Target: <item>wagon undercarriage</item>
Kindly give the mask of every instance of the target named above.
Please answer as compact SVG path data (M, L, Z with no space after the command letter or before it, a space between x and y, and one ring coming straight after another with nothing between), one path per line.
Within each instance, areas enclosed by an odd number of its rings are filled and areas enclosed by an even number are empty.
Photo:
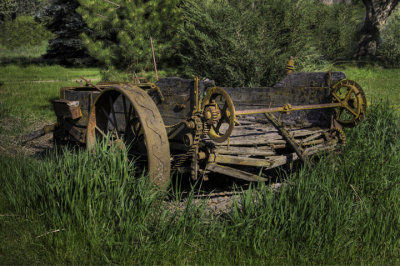
M48 131L54 130L54 138L56 142L73 142L84 144L90 149L99 141L106 140L128 151L128 156L135 161L138 166L147 171L151 180L161 187L166 187L173 172L188 173L194 181L199 178L207 180L210 172L250 181L266 181L268 177L264 171L301 159L308 164L310 157L316 154L337 149L347 141L341 126L353 127L365 118L366 102L364 93L359 85L353 81L346 80L343 72L322 73L294 73L289 75L273 87L263 88L227 88L217 87L210 81L195 79L168 78L162 79L155 84L146 82L122 83L117 82L93 84L81 87L62 88L60 100L54 101L54 108L59 122Z

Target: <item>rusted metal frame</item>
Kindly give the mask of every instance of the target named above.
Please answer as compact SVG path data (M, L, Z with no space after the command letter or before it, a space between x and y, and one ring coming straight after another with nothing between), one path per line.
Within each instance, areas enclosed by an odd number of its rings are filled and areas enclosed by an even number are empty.
M86 79L82 76L80 76L81 79L85 81L88 85L90 85L100 91L102 91L102 89L98 86L91 82L90 80Z
M95 128L103 137L107 139L109 137L96 125L95 124Z
M289 134L289 133L273 114L269 113L264 113L265 115L271 122L281 133L284 138L290 145L294 150L298 156L302 161L308 165L310 164L308 158L304 155L304 151L296 141L293 136Z
M157 68L155 54L153 42L152 37L150 37L150 40L152 52L153 62L155 70L156 79L158 82L159 78Z
M200 78L196 77L194 79L194 98L195 102L194 103L193 114L200 112L201 109L199 101L199 79Z
M258 109L240 110L236 110L235 114L240 116L243 115L261 114L279 112L287 112L303 110L323 109L328 108L332 108L343 107L342 103L329 103L325 104L310 105L292 106L287 106L287 105L280 107L266 108Z

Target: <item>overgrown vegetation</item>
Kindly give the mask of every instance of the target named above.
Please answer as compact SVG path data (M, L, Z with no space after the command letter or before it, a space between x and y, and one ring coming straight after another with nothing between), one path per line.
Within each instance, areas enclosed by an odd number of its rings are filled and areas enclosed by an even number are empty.
M94 80L100 80L99 69L68 68L57 66L7 65L0 68L0 185L0 264L231 264L361 264L396 264L400 262L400 174L400 86L400 73L397 69L333 67L346 72L348 78L356 80L366 91L369 107L366 121L357 127L346 131L347 145L342 153L329 155L317 161L312 170L304 167L294 172L281 174L280 178L288 185L277 193L264 186L255 186L242 197L243 208L219 217L206 217L202 208L195 208L190 204L181 212L168 212L162 202L168 194L152 187L141 173L136 173L134 164L126 162L124 152L100 145L95 152L64 149L49 152L41 157L27 157L10 148L18 144L15 137L25 133L32 123L55 121L50 101L58 97L60 86L74 86L81 76ZM184 23L176 26L180 29L174 43L161 47L156 38L156 54L165 72L209 77L224 85L270 85L281 75L289 55L296 55L297 70L331 70L333 61L349 57L354 32L362 14L360 4L327 6L314 2L289 0L279 1L197 1L187 0L180 6ZM383 33L381 54L386 66L398 66L398 13L391 18ZM152 75L141 71L149 68L151 57L148 46L137 65L132 65L129 49L112 53L114 63L125 59L129 68L140 75ZM45 49L43 43L32 47L27 40L26 45L15 49L0 47L0 58L39 57ZM103 79L132 79L132 72L121 73L114 65L102 72ZM148 37L144 25L139 37L144 47ZM109 46L119 45L115 37ZM130 28L120 21L114 25Z
M347 67L345 71L349 78L356 80L365 88L370 105L367 120L357 127L346 131L348 145L340 155L333 154L318 161L312 170L305 168L280 176L288 185L279 192L274 192L264 187L254 187L255 195L250 192L243 196L244 207L218 219L208 219L201 210L190 205L183 212L171 213L161 204L165 194L153 189L144 176L137 180L134 165L123 159L124 155L100 146L94 154L66 149L50 153L41 158L25 157L17 153L0 152L0 235L0 261L5 264L26 263L133 263L214 264L351 263L395 263L399 261L398 247L400 243L398 216L400 212L398 205L400 160L399 113L391 106L399 101L392 96L398 94L398 71L372 68L366 69ZM0 109L0 140L26 131L20 117L53 119L49 99L57 97L59 87L78 77L80 73L91 78L98 78L98 69L70 69L59 67L30 67L9 66L1 68ZM29 80L46 80L56 78L63 81L52 83L31 84ZM5 119L22 125L10 129ZM389 103L377 99L391 95ZM7 142L1 142L0 149L7 148ZM31 96L22 98L28 91Z
M304 263L398 263L400 258L399 250L400 176L400 162L399 113L384 102L372 106L369 110L367 121L356 128L347 131L348 145L340 155L332 155L318 161L312 170L305 168L284 177L288 185L279 192L274 192L264 187L253 188L256 193L249 192L243 196L243 210L236 209L222 219L207 219L201 216L201 210L188 207L182 212L173 213L166 211L162 204L164 194L151 188L144 178L133 178L135 169L117 149L110 152L106 146L100 147L92 155L85 151L75 152L64 150L60 153L50 154L44 159L9 157L1 156L0 171L1 225L0 238L2 249L0 260L4 263L14 263L24 261L22 254L30 254L29 263L142 263L150 264L169 263L178 264L211 263L215 264ZM23 244L17 248L11 243L18 242ZM16 228L16 223L26 226Z
M43 40L47 40L51 37L51 33L45 29L43 25L39 24L34 21L33 17L25 16L20 16L12 21L8 21L1 23L0 40L0 45L1 45L7 48L16 48L22 46L33 46L41 44Z
M152 64L151 57L151 53L150 38L152 38L157 48L158 55L160 60L171 58L174 53L174 48L176 40L176 28L180 23L180 10L177 5L180 1L176 0L160 1L117 1L113 2L107 1L102 2L96 1L80 0L79 12L91 31L82 35L85 45L92 56L104 64L108 67L112 66L134 72L138 72L151 69Z
M357 26L361 18L360 6L354 5L344 5L326 6L317 1L298 1L294 0L276 1L197 1L187 0L182 6L182 11L185 22L180 32L180 55L183 72L191 76L205 76L216 80L218 84L222 84L230 86L248 86L273 85L284 73L284 67L288 60L289 56L295 56L297 70L314 70L330 63L326 60L331 60L350 55L352 46L351 46Z
M382 38L382 42L380 48L378 52L382 57L381 59L386 67L393 67L400 68L400 8L396 8L398 9L392 14L384 28L381 36Z

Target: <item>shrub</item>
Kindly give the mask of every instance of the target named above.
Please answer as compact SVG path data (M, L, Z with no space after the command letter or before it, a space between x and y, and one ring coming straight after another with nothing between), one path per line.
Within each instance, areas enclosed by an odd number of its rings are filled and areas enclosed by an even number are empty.
M326 60L333 60L351 58L356 38L357 27L359 26L363 16L363 6L359 3L351 4L339 3L341 4L327 5L319 5L318 10L318 20L317 27L315 31L314 40L317 48Z
M397 12L394 12L388 20L386 25L383 30L381 34L382 42L379 48L379 54L382 56L383 64L388 67L400 67L400 9L397 9Z
M51 33L46 30L44 26L34 21L33 17L27 16L20 16L13 20L8 20L2 23L2 31L0 34L0 44L8 48L14 48L24 46L33 46L41 44L43 40L51 38Z
M360 10L355 6L340 5L327 6L315 1L284 0L254 1L249 0L241 1L214 0L197 2L193 0L186 0L182 6L182 11L185 22L180 31L180 56L183 72L190 76L204 76L216 80L218 84L234 86L246 86L273 85L284 73L284 69L289 56L295 56L297 69L310 71L321 67L329 59L335 59L340 56L347 55L350 50L359 17L352 17Z

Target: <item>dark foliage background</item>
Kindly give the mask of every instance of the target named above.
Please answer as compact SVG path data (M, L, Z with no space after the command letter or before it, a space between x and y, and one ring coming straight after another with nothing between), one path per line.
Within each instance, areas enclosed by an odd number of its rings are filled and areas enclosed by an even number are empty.
M81 65L96 64L104 68L105 78L119 76L114 74L124 72L131 76L138 73L147 73L153 69L149 37L153 38L158 66L166 75L195 76L206 77L226 86L265 86L272 85L284 75L284 67L289 57L294 55L297 71L329 70L333 63L352 60L357 43L357 33L362 25L365 9L362 1L343 1L328 5L319 0L304 1L300 0L269 0L265 1L249 0L214 0L200 1L190 0L132 1L46 0L30 2L25 11L21 11L26 1L22 0L1 0L0 5L4 7L1 13L1 22L0 45L4 47L16 47L22 45L37 45L42 40L50 39L48 49L44 58L61 64L72 65ZM400 59L400 20L399 11L395 10L382 31L378 54L379 62L386 67L398 67ZM31 20L34 13L37 22Z

